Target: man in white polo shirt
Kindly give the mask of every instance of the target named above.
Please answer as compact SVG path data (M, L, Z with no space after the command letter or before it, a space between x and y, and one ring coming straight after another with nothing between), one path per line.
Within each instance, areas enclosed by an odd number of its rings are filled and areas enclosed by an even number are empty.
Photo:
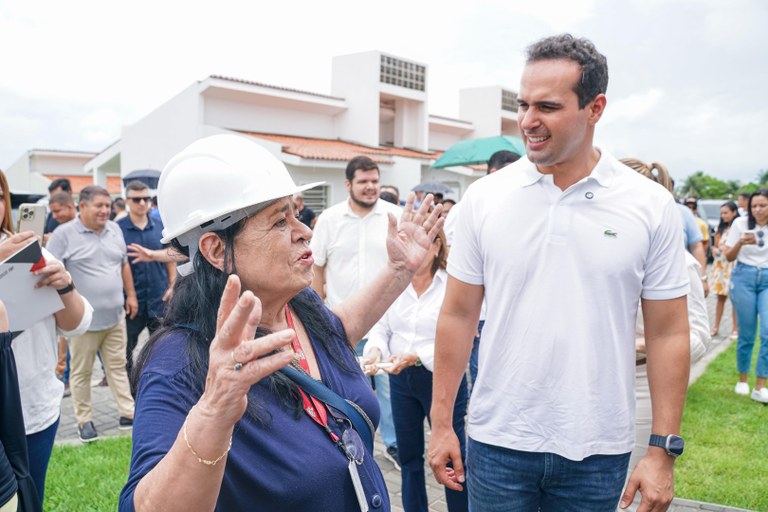
M479 373L470 405L467 468L470 509L488 512L507 510L607 511L616 509L634 442L634 411L635 321L638 302L642 300L653 411L653 445L630 477L621 505L627 507L638 488L642 495L641 510L665 510L673 496L673 458L683 451L679 431L689 370L689 330L686 311L687 280L679 215L671 194L592 145L595 126L605 109L608 76L606 60L589 41L565 34L544 39L529 47L519 93L519 125L528 154L505 171L477 181L465 194L448 264L449 282L437 329L430 462L438 482L457 489L465 480L458 443L451 425L453 398L467 362L484 295L488 309L479 356Z
M365 156L358 156L349 161L345 173L345 184L349 198L325 210L317 219L310 244L315 262L313 287L330 308L337 305L354 293L364 288L387 264L386 240L390 213L398 220L402 212L401 208L380 199L380 170L373 160ZM381 410L380 433L386 446L386 457L398 468L396 439L390 401L388 375L379 375L374 378ZM363 342L358 347L358 355L362 354Z

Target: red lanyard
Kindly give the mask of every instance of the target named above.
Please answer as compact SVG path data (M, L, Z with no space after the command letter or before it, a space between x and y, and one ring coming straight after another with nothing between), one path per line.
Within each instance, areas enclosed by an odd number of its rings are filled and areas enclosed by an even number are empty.
M309 396L299 387L298 389L301 396L305 412L319 425L328 433L331 439L335 444L339 445L340 441L339 437L329 428L327 417L327 409L325 404L313 396ZM310 369L304 352L299 341L297 332L291 314L286 304L285 311L285 316L287 321L288 327L294 331L294 337L291 343L296 359L303 370L310 375Z

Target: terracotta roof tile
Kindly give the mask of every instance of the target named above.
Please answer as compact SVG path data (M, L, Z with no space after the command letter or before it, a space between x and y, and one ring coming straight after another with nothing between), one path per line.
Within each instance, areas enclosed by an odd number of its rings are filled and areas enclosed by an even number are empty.
M69 179L72 186L72 190L74 194L78 194L81 190L90 185L93 185L93 176L73 175L53 175L47 174L44 176L52 181L56 179L63 178ZM106 176L107 191L111 194L121 194L121 180L120 176L112 175Z
M395 156L432 160L436 158L434 152L425 152L404 148L382 147L372 147L341 140L313 138L250 132L243 132L254 137L272 141L281 144L284 153L293 155L308 159L343 161L347 161L362 154L368 156L377 163L387 164L392 163L390 157Z

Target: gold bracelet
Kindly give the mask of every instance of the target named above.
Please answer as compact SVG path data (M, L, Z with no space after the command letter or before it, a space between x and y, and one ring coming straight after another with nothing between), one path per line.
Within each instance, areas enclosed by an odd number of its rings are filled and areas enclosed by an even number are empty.
M224 458L228 454L231 449L232 445L232 435L230 438L228 447L224 453L214 460L210 460L204 459L194 450L188 440L187 431L187 422L189 415L189 413L184 422L183 427L183 437L187 447L200 463L210 466L214 466Z

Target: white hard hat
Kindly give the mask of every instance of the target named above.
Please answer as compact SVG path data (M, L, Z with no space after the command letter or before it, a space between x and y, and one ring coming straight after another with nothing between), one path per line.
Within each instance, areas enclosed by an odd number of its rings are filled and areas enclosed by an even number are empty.
M228 134L221 134L207 137L194 142L172 158L164 168L160 177L157 192L164 227L162 243L167 243L176 238L183 245L188 247L191 261L196 251L200 236L205 232L223 229L246 217L253 215L273 201L325 183L321 182L298 186L294 182L284 164L271 153L251 139L243 136ZM191 265L184 269L187 274L191 269Z

